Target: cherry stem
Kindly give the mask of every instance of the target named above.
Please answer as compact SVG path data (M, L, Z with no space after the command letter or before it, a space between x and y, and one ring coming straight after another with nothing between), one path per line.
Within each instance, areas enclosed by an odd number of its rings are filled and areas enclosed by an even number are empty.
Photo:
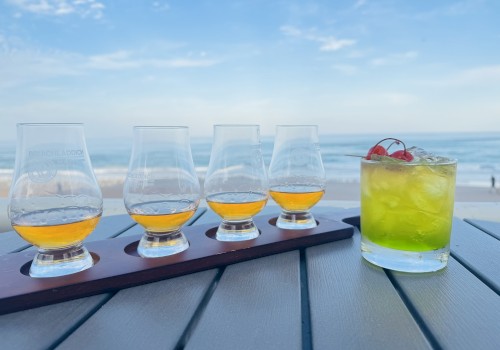
M386 150L389 151L389 150L394 144L398 145L402 143L398 140L397 140L395 141L394 141L388 146Z
M376 144L372 147L375 147L385 141L389 140L393 140L393 141L387 148L388 151L393 144L398 144L396 145L402 144L404 148L404 154L406 154L406 146L404 142L398 139L394 138L385 138L381 140Z

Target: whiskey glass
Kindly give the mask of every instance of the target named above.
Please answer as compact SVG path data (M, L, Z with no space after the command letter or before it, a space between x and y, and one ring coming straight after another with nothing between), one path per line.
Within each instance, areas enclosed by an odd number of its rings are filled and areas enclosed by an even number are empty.
M217 230L216 239L222 241L240 241L253 239L259 236L259 232L252 219L257 214L264 208L268 199L268 182L261 149L260 136L260 129L258 125L214 125L214 139L208 168L204 184L205 198L209 207L223 219Z
M184 126L136 126L133 130L133 146L128 171L123 190L124 204L131 218L143 227L145 231L137 247L137 253L143 258L155 258L176 254L188 249L189 243L180 228L194 215L198 207L200 199L200 186L193 162L190 144L189 129Z
M95 177L87 150L83 124L17 124L17 143L15 167L9 195L9 207L8 212L13 229L25 240L39 249L33 260L29 272L31 277L52 277L66 275L85 270L93 266L93 258L83 244L84 239L94 230L102 214L103 204L101 191Z
M315 228L317 224L310 210L324 196L326 181L325 174L320 151L317 125L277 125L274 146L269 171L270 197L283 209L276 223L277 227L287 229L302 229Z

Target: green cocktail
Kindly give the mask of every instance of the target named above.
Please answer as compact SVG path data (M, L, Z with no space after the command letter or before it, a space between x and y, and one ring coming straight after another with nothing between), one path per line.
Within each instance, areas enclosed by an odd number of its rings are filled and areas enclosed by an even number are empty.
M382 156L372 160L363 159L361 163L361 229L362 239L361 248L363 257L374 264L390 269L409 272L425 272L438 270L446 266L449 255L449 246L452 224L457 161L436 157L405 161L393 159L388 156Z

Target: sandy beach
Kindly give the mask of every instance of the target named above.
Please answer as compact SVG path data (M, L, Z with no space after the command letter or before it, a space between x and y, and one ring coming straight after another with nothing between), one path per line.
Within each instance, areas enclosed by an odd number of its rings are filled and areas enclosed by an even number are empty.
M483 187L463 186L457 185L455 197L455 202L500 202L500 188L493 190L489 187ZM328 181L325 193L323 200L355 201L359 201L360 195L360 186L358 182L346 182ZM104 198L115 199L122 199L123 179L114 178L112 179L106 177L102 178L97 177L100 185ZM8 196L10 180L5 178L0 180L0 198L5 200Z
M456 202L500 202L500 189L493 190L488 187L480 187L458 186L456 188L455 199ZM323 200L352 201L359 201L360 195L360 186L358 182L345 182L329 181L324 195ZM99 180L104 198L122 198L123 182L119 181ZM4 196L3 192L1 192L3 197Z
M457 186L455 197L455 216L496 221L500 221L500 189L493 190L488 187L479 187ZM359 206L360 189L358 182L343 182L329 181L322 202L327 201L333 206L346 208ZM109 215L125 214L126 212L122 199L123 181L119 179L98 178L103 193L104 201L104 216ZM10 183L10 179L0 179L0 232L12 230L7 215L7 200Z

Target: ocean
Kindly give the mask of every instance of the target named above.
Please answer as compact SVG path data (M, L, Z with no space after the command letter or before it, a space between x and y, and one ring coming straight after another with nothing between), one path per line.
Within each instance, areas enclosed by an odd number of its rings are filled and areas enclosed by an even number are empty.
M500 177L500 133L430 133L428 134L400 134L396 136L405 142L408 147L417 146L437 155L458 159L457 185L491 187L491 176ZM341 182L359 182L359 158L345 155L357 155L364 156L370 147L386 136L369 134L360 134L356 135L320 135L320 143L322 158L328 179ZM113 139L107 140L87 139L87 144L92 163L97 177L110 179L117 178L124 178L126 173L131 149L132 139ZM209 162L212 141L211 137L203 138L192 137L191 144L195 166L201 175L205 172ZM11 177L15 159L15 142L2 141L0 145L0 177L5 178ZM262 149L266 164L269 165L273 147L273 138L268 136L262 136Z

